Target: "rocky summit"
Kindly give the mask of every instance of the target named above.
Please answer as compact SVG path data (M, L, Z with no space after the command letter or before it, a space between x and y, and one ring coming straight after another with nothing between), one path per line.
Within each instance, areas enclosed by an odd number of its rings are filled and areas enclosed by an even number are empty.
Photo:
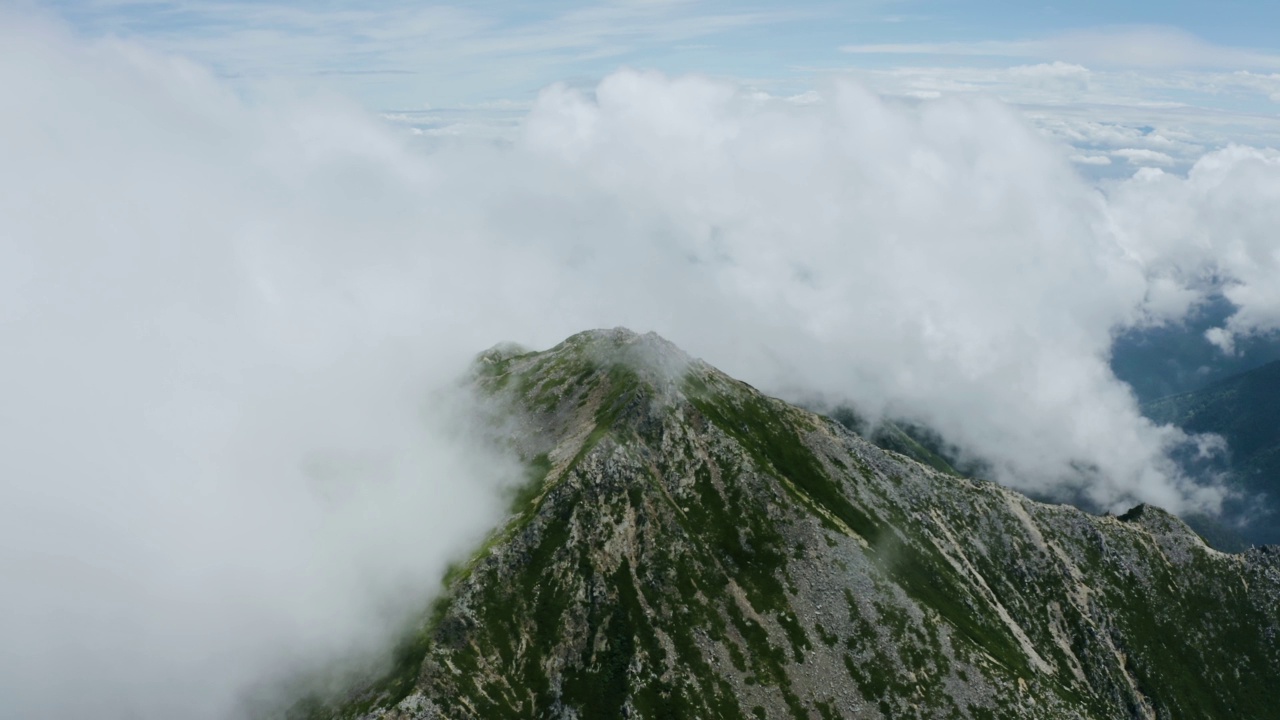
M876 446L831 420L771 398L685 354L659 337L618 330L580 333L545 353L496 348L477 358L473 384L496 410L493 425L530 467L530 480L514 498L511 516L469 563L451 572L429 618L397 650L393 670L334 701L302 703L293 714L387 720L417 718L1101 718L1280 718L1280 549L1264 547L1233 555L1212 550L1176 516L1142 505L1120 517L1094 516L1070 507L1041 504L996 484L946 474Z

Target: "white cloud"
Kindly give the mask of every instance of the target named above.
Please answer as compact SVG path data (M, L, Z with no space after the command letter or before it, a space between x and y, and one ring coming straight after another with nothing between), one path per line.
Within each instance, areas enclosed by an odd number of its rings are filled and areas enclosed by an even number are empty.
M807 105L822 102L822 98L821 94L812 90L811 90L785 98L787 101L798 105Z
M1089 71L1085 66L1056 61L1052 63L1044 63L1026 66L1016 66L1009 69L1010 75L1034 78L1087 78Z
M90 0L65 4L60 9L94 34L136 39L151 48L192 57L253 88L257 82L285 78L291 84L333 89L360 97L371 106L383 109L421 106L424 101L447 105L500 103L502 97L524 97L554 79L584 74L597 78L604 58L613 66L642 51L723 36L740 29L779 25L802 15L801 11L720 7L694 2L636 2L621 0L587 3L547 3L510 8L462 3L423 3L406 0L374 0L356 5L304 3L281 0L246 2L188 2L184 0L154 0L125 4Z
M1219 348L1226 355L1235 355L1235 336L1224 328L1218 327L1208 329L1203 336L1212 344Z
M1192 34L1176 28L1164 27L1121 27L1113 29L1100 29L1071 32L1044 42L1054 55L1093 65L1112 67L1162 68L1237 68L1280 67L1280 55L1211 44Z
M1007 76L1011 82L1031 85L1038 88L1052 90L1062 95L1067 95L1087 91L1090 86L1091 73L1088 68L1080 65L1055 61L1056 62L1014 66L1007 70Z
M1075 154L1070 157L1071 161L1083 165L1106 166L1111 165L1111 158L1105 155L1089 155Z
M692 79L672 81L641 75L618 75L599 86L594 102L565 89L549 92L530 117L525 143L553 158L571 158L572 174L591 181L576 192L593 206L632 205L664 210L657 235L696 259L703 273L695 283L728 294L734 309L705 328L698 315L717 315L710 299L696 303L703 311L665 320L667 331L709 357L775 389L804 378L805 388L844 392L872 410L906 414L939 427L953 440L997 459L1007 481L1028 488L1050 488L1086 455L1107 479L1090 488L1106 504L1132 492L1160 495L1159 502L1180 506L1187 501L1173 471L1159 457L1176 435L1142 421L1128 393L1105 368L1111 330L1138 314L1146 288L1143 272L1106 233L1106 209L1058 153L1004 107L990 102L928 102L915 111L885 103L851 86L840 86L817 113L772 110L748 115L722 86Z
M854 54L974 56L1039 59L1083 64L1090 67L1160 69L1188 68L1237 69L1257 69L1280 68L1280 55L1241 48L1215 45L1178 28L1154 26L1121 27L1073 31L1050 37L1006 41L870 44L852 44L841 47L842 52Z
M1028 119L1051 136L1074 145L1080 155L1095 155L1107 149L1148 148L1172 156L1178 164L1188 166L1207 151L1235 143L1280 147L1280 119L1270 109L1271 80L1269 75L1207 71L1166 72L1162 71L1070 71L1069 66L1056 76L1053 63L1005 68L955 65L902 66L885 69L850 69L841 73L884 94L917 99L934 99L950 95L988 95L1023 109Z
M1168 166L1176 163L1173 157L1165 153L1145 148L1123 148L1111 151L1112 156L1120 157L1132 164L1141 165L1161 165Z
M233 715L240 693L307 663L378 643L434 588L448 560L467 550L501 514L500 486L509 471L434 424L450 396L429 394L490 338L445 320L476 288L451 282L446 254L424 257L413 247L414 227L427 227L412 201L429 178L379 120L341 107L248 107L198 67L115 43L82 48L46 28L0 25L0 81L7 95L0 119L0 340L7 348L0 363L0 571L6 589L0 603L0 717L223 718Z
M1197 290L1196 298L1219 286L1237 308L1224 327L1210 332L1209 340L1231 353L1236 336L1280 330L1280 255L1280 151L1233 146L1203 156L1184 177L1149 168L1113 189L1112 211L1130 249L1156 277L1163 278L1171 287Z
M431 391L454 376L471 353L504 339L543 347L579 329L620 324L660 332L704 358L777 393L824 392L853 399L865 410L919 419L990 462L1010 485L1044 491L1072 484L1108 507L1145 499L1177 510L1214 506L1220 492L1191 485L1166 457L1182 433L1148 423L1106 362L1116 328L1186 311L1210 271L1228 279L1228 296L1241 307L1228 332L1273 328L1276 309L1276 154L1241 147L1205 156L1186 178L1146 169L1105 196L1081 179L1062 145L1048 141L1015 111L989 98L888 101L855 84L839 83L801 104L703 78L618 72L587 93L559 85L543 91L511 143L446 146L425 153L399 126L328 100L246 102L195 65L117 42L85 47L47 28L0 24L0 156L0 343L0 543L10 590L0 601L0 715L218 717L232 712L238 692L302 657L324 657L389 624L385 602L426 593L446 560L494 521L501 472L430 424Z
M1054 125L1071 124L1109 128L1143 136L1127 143L1107 141L1105 146L1159 149L1187 166L1207 150L1234 142L1274 146L1280 143L1280 120L1273 111L1280 89L1276 79L1280 56L1238 48L1214 46L1180 31L1156 28L1103 28L1032 40L848 47L855 65L866 65L870 55L888 53L871 66L848 70L881 92L909 97L937 96L954 93L984 93L1019 106L1053 130ZM1153 146L1158 133L1148 133L1151 127L1180 130L1183 134L1161 149ZM1095 154L1087 138L1078 138L1081 154Z
M1268 97L1271 101L1280 103L1280 73L1260 74L1242 70L1225 77L1219 78L1219 82L1239 85L1253 90Z

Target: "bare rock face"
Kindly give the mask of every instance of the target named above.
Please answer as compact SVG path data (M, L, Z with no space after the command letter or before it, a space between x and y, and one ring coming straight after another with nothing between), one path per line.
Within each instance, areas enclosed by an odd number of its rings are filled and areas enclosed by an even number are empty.
M474 385L494 403L494 426L527 462L532 474L504 528L458 573L419 634L401 648L396 671L337 705L309 708L314 715L390 719L427 718L1280 718L1280 557L1270 548L1232 556L1211 550L1177 518L1146 505L1119 518L1091 516L1069 507L1039 504L998 485L943 474L873 445L834 422L767 397L685 354L657 336L613 330L583 333L544 353L497 347L476 359Z

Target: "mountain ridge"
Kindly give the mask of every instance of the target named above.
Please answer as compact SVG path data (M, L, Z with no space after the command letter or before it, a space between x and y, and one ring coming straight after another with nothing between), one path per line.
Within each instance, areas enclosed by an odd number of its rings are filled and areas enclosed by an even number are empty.
M617 330L584 332L541 354L501 347L479 355L472 380L488 404L497 433L530 467L530 482L513 496L512 516L470 562L450 574L447 591L411 642L395 673L333 702L309 705L308 716L393 719L452 717L963 717L1269 717L1265 683L1280 680L1280 554L1270 547L1232 556L1212 550L1178 518L1144 505L1116 519L1038 503L992 483L949 475L875 446L831 420L760 394L658 337Z

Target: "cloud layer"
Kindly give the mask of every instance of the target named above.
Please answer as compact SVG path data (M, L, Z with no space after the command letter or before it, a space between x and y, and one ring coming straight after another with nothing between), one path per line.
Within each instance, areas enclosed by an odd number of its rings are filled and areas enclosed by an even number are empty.
M1202 156L1184 177L1147 168L1116 188L1113 195L1114 214L1127 246L1148 269L1154 294L1169 288L1177 294L1218 286L1237 309L1224 326L1210 331L1209 338L1229 353L1237 336L1280 331L1280 231L1280 153L1272 149L1232 146ZM1184 312L1183 304L1175 300L1170 310L1174 316Z
M6 22L0 30L0 157L0 397L0 563L11 591L0 602L0 715L224 718L255 682L387 633L455 557L497 520L506 464L456 440L447 387L473 353L503 339L544 347L582 328L619 325L660 332L695 354L773 392L853 401L866 412L926 421L1016 487L1044 492L1073 488L1106 507L1146 500L1177 510L1212 508L1220 494L1182 478L1166 456L1185 437L1147 422L1106 363L1113 334L1136 323L1176 320L1219 283L1239 307L1223 337L1277 327L1275 213L1280 167L1273 152L1236 147L1204 157L1188 177L1147 170L1103 193L1076 174L1068 148L1051 143L1004 104L969 98L898 104L847 83L799 99L772 98L708 79L619 71L588 93L557 85L542 92L512 144L453 144L427 153L394 127L339 102L287 97L248 104L198 66L122 43L81 44L48 27Z

